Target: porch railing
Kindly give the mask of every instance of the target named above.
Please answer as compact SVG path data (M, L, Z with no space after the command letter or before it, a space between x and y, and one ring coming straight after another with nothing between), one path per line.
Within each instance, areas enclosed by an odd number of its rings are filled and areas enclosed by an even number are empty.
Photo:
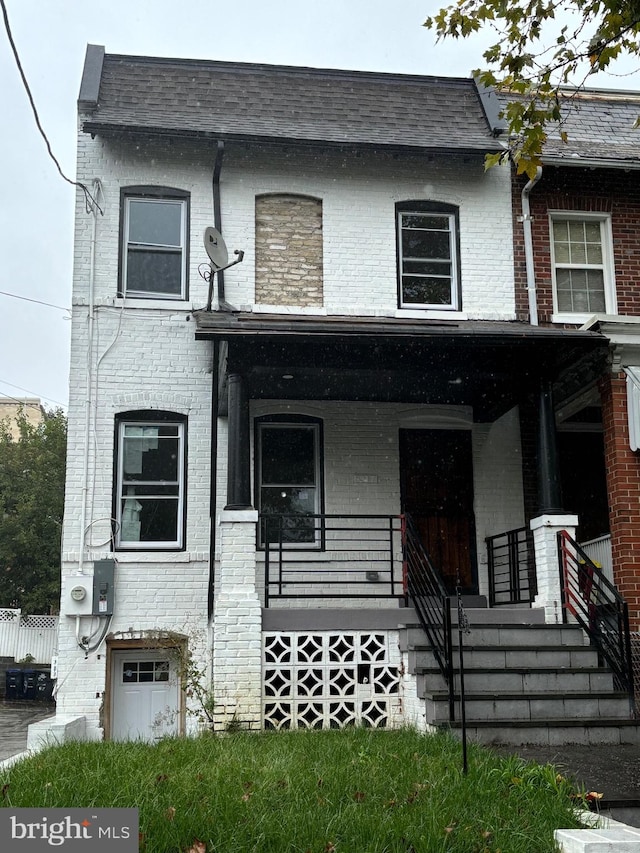
M264 587L266 608L275 599L329 598L334 599L404 599L402 549L402 525L400 515L339 515L261 514L259 520L259 546L264 549Z
M489 582L489 600L490 606L526 603L531 603L537 593L535 562L532 533L527 527L521 527L497 535L486 538Z
M406 515L403 518L403 535L405 566L405 582L410 602L416 611L422 627L431 643L432 651L449 691L449 713L450 721L454 721L454 688L452 650L452 632L450 600L440 573L436 570L423 546L410 516Z
M565 530L558 533L558 549L561 578L563 613L566 621L569 614L581 625L600 654L612 670L619 689L625 690L629 696L631 709L635 714L634 689L628 609L627 603L600 569Z

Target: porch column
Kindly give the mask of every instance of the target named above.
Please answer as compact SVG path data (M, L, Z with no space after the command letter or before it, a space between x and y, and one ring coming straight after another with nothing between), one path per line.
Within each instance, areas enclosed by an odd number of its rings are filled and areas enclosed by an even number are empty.
M543 379L540 386L539 403L537 455L538 491L538 516L531 520L530 525L533 534L537 584L538 591L533 603L535 607L544 607L546 623L559 623L563 622L560 572L557 543L557 535L560 530L566 530L573 539L578 520L576 515L563 514L557 449L555 418L551 381Z
M557 624L563 622L561 587L561 579L557 540L558 531L566 530L571 538L575 540L575 535L578 519L577 515L543 514L531 520L530 526L533 533L537 586L537 594L533 603L533 607L543 607L545 611L545 623Z
M232 721L243 728L256 729L262 726L261 704L262 684L261 640L262 618L256 583L256 528L258 515L255 510L223 510L219 518L220 551L219 581L216 588L213 623L213 674L214 714L216 730L224 730Z
M250 436L249 405L244 378L241 374L230 374L228 378L228 464L227 501L226 510L243 510L252 508L250 468Z
M539 399L539 417L537 450L539 515L562 513L560 480L558 464L555 419L551 381L544 380L541 384Z

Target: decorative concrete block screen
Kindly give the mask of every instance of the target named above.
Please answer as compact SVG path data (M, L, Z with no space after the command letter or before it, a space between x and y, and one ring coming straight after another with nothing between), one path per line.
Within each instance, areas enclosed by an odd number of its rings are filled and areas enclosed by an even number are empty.
M400 661L397 632L268 632L263 635L263 705L265 729L340 728L350 725L363 725L378 728L391 727L400 723L399 672Z
M265 195L256 198L255 207L256 246L255 293L255 303L275 305L288 305L303 307L323 305L323 259L322 200L294 195Z

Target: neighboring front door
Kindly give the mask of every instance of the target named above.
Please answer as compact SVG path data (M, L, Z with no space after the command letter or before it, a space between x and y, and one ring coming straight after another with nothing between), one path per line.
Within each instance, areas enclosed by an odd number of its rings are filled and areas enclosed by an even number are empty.
M179 689L176 662L166 650L135 650L112 651L112 683L111 740L141 740L152 741L168 735L178 734L180 730L180 718Z
M422 542L433 564L442 574L449 592L454 592L459 574L463 593L477 593L475 530L473 506L473 474L471 432L466 430L449 430L428 429L424 430L400 430L400 461L402 510L412 517Z

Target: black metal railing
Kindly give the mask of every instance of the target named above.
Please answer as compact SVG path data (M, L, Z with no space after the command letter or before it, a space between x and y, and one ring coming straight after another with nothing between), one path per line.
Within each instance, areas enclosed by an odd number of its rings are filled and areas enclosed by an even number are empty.
M558 550L561 579L563 614L566 622L571 615L588 634L591 642L612 670L618 688L626 691L629 695L631 711L635 714L634 689L628 609L627 603L601 570L569 535L566 531L559 531L558 536Z
M403 521L404 581L409 600L418 615L421 625L429 640L435 658L449 691L449 720L454 721L454 687L452 653L452 637L450 600L441 576L432 563L420 539L410 516L404 515Z
M531 603L537 593L535 561L532 532L527 528L522 527L486 538L489 581L489 603L491 607L502 604Z
M329 598L334 599L404 599L402 549L402 521L400 516L389 515L261 514L259 518L259 548L264 550L264 583L266 608L275 599Z

